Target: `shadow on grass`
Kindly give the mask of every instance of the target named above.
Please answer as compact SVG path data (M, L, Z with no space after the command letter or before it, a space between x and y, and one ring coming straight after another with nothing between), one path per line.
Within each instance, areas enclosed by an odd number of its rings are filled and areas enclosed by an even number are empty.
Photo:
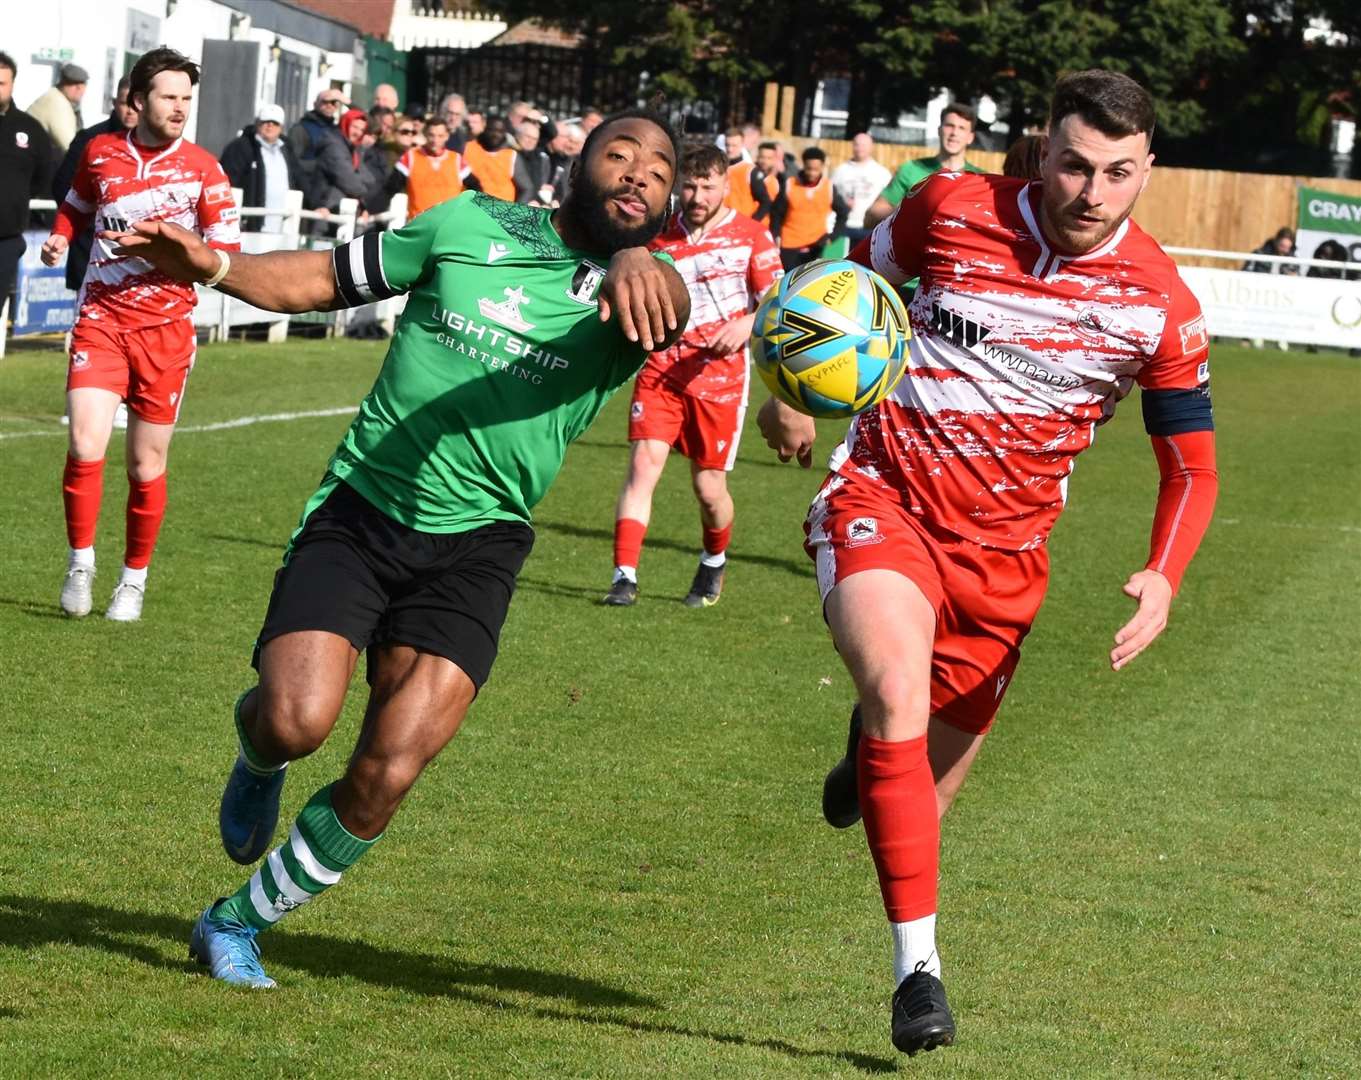
M759 565L784 570L801 578L808 578L814 575L811 561L790 559L730 549L729 558L732 562ZM613 541L613 530L583 527L562 522L538 519L534 523L535 529L583 539ZM647 537L645 547L658 548L698 556L698 547L694 544L686 544L662 538Z
M69 619L56 605L37 601L5 597L0 597L0 605L12 607L27 615L34 617L64 620Z
M585 598L596 606L602 606L601 601L607 590L607 586L595 586L591 587L570 585L559 582L551 582L524 576L519 576L516 583L516 589L575 599ZM649 602L663 601L683 605L684 595L679 593L656 593L648 591L643 598Z
M207 540L263 548L282 554L287 542L287 537L268 541L250 537L215 534L209 534L202 537Z
M663 1036L676 1036L771 1051L794 1059L836 1059L870 1073L897 1072L897 1061L842 1050L807 1048L776 1039L696 1029L618 1014L618 1010L663 1010L663 1002L596 981L562 973L502 965L462 963L456 959L392 949L326 935L275 931L267 936L265 960L271 971L284 966L321 978L346 978L421 995L455 999L497 1010L508 1008L552 1022L595 1025ZM185 949L194 920L182 916L127 911L90 903L0 894L0 948L31 949L51 944L71 944L117 954L153 968L176 972L203 971L193 960L170 960L162 947L146 943L148 937L161 938ZM505 993L524 994L574 1005L577 1009L505 999ZM17 1011L0 1008L0 1019L22 1017Z

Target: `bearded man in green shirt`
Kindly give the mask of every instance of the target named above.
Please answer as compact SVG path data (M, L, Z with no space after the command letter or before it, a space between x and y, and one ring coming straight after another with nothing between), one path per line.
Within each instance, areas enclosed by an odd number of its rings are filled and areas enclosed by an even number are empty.
M886 218L913 187L936 172L986 172L967 162L965 152L975 139L976 113L970 106L951 102L942 111L939 133L940 150L936 155L909 160L901 165L888 185L864 214L864 227L869 230Z
M140 257L180 280L209 284L264 309L293 312L351 307L407 292L409 298L378 377L334 455L287 548L254 653L260 683L243 693L235 708L240 751L225 788L218 820L225 850L247 866L263 856L274 834L286 764L320 748L337 720L361 651L367 650L368 704L357 746L342 777L313 794L282 843L235 894L208 904L192 931L189 952L217 978L239 986L273 987L260 963L256 934L335 883L381 835L420 772L452 738L491 668L518 571L533 544L530 513L560 469L566 449L653 351L678 339L689 316L689 294L674 267L642 250L668 216L679 155L676 137L660 115L635 108L599 124L583 146L570 196L557 211L521 206L471 191L426 212L396 232L366 234L332 251L222 256L190 232L165 223L144 223L119 236L118 254Z

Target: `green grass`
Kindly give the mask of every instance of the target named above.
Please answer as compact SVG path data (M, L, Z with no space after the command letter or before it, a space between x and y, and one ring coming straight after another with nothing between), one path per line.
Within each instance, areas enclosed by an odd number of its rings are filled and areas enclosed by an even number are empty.
M140 625L65 621L55 610L65 553L60 497L62 357L26 351L0 361L0 433L46 432L0 441L3 517L0 653L12 690L0 713L0 1075L7 1076L412 1076L788 1077L900 1072L968 1077L1353 1076L1360 1061L1361 900L1357 896L1361 750L1356 697L1361 646L1361 366L1352 358L1220 348L1214 364L1223 490L1217 519L1157 646L1118 676L1104 665L1111 635L1130 609L1118 586L1143 561L1157 473L1132 402L1079 465L1053 546L1053 584L1002 717L944 828L940 938L960 1044L908 1063L888 1045L889 947L874 876L859 829L837 834L820 822L822 772L840 754L852 689L826 638L801 540L801 518L819 475L776 464L751 430L732 480L739 511L727 591L718 608L697 613L681 606L699 533L685 470L673 463L659 493L637 608L606 611L593 604L608 582L613 501L624 465L625 399L617 400L577 447L538 516L538 540L506 627L499 664L461 734L419 783L386 838L338 888L261 939L278 993L236 993L196 973L184 945L197 912L244 879L217 844L216 803L234 751L231 715L282 545L348 418L337 416L178 435L172 450L170 508ZM355 404L376 371L381 345L318 342L203 349L181 423ZM290 771L285 818L343 768L363 697L357 689L329 744ZM122 535L121 445L111 450L96 602L113 586Z

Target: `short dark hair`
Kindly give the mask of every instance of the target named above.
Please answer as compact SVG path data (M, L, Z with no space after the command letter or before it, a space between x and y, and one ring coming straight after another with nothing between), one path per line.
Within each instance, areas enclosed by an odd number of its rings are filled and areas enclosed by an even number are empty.
M120 94L130 91L131 80L129 75L124 75L118 82L115 91L115 98Z
M804 162L812 160L826 161L826 154L820 147L814 146L808 146L802 153L801 157Z
M8 68L11 73L12 77L17 75L17 65L13 58L6 52L0 51L0 68Z
M1064 75L1056 83L1050 108L1049 123L1051 131L1067 116L1076 114L1086 123L1108 137L1125 137L1140 133L1146 134L1151 141L1155 125L1155 108L1150 94L1133 79L1121 73L1102 69L1090 69Z
M968 122L972 131L977 126L977 114L974 108L966 104L958 102L950 102L943 109L941 115L942 124L946 116L953 114Z
M774 141L763 141L758 144L757 151L764 150L779 151L779 146Z
M1043 137L1037 134L1024 134L1013 143L1006 153L1002 169L1002 175L1011 177L1037 180L1040 176L1040 167L1043 157Z
M178 71L184 73L189 77L191 86L199 82L199 68L197 64L179 52L167 46L160 46L144 54L134 65L129 73L129 101L136 94L147 95L156 76L167 71Z
M680 178L702 178L716 173L721 176L725 175L728 167L728 159L725 151L712 144L697 144L686 147L682 158L679 170Z
M593 145L604 137L605 130L618 121L629 119L641 119L656 125L665 133L672 147L673 159L678 169L682 156L682 150L679 137L665 116L656 109L649 106L641 106L626 109L605 116L601 123L591 130L584 140L580 155L583 163L588 156Z
M449 128L448 122L439 114L433 114L424 118L422 122L423 128L427 130L430 128L437 126Z
M1278 230L1274 237L1275 240L1289 239L1293 242L1296 238L1295 230L1288 226L1284 226Z

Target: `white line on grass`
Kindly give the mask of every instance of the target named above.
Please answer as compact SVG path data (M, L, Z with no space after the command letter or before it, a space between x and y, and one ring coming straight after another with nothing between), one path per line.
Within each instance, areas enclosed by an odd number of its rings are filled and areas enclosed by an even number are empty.
M176 430L176 434L186 434L218 431L246 427L264 423L273 423L350 414L356 412L358 407L352 405L324 409L246 416L218 422L195 425L180 425ZM67 433L65 427L32 431L0 433L0 440L36 437L65 437Z

